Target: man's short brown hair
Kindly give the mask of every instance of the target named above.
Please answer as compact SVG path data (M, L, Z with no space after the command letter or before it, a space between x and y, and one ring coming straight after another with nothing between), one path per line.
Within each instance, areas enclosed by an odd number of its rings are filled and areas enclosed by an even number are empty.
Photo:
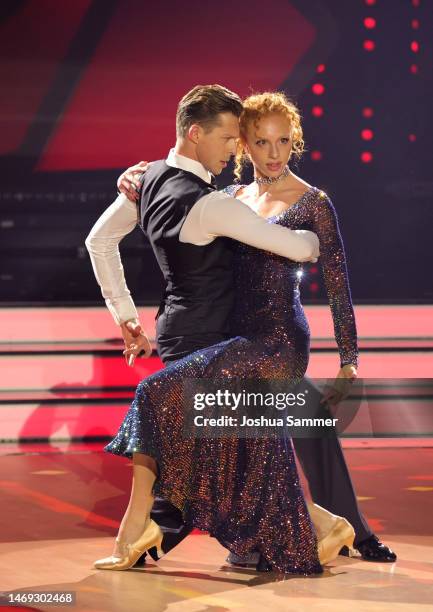
M218 84L212 85L199 85L195 87L182 98L179 103L176 116L176 131L178 137L184 137L187 133L190 126L197 123L207 131L213 129L218 123L218 114L228 112L239 117L243 109L241 99L237 94Z

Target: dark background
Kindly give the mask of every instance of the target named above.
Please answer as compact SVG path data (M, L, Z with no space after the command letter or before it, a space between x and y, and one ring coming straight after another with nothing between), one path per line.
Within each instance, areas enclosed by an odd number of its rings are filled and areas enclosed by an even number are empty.
M432 144L432 60L433 0L278 0L237 2L200 0L153 2L133 0L56 0L4 1L0 4L0 72L2 88L0 103L0 304L86 305L103 303L83 242L95 220L116 196L115 180L124 168L138 161L165 157L175 138L174 118L178 99L195 84L220 82L244 96L254 91L282 89L301 106L307 151L295 172L327 192L337 208L347 253L353 298L356 303L432 302ZM138 305L158 303L162 281L144 236L137 228L120 246L129 286ZM317 266L311 266L303 281L304 302L322 302L325 296ZM221 187L232 181L229 170L218 179ZM360 132L371 129L373 138L364 141ZM315 95L313 85L323 84L324 94ZM375 43L372 52L363 48L366 39ZM365 18L376 19L374 28L365 27ZM365 164L360 156L371 153L371 161ZM322 116L312 114L315 106L322 107ZM363 116L366 108L373 109L370 117Z

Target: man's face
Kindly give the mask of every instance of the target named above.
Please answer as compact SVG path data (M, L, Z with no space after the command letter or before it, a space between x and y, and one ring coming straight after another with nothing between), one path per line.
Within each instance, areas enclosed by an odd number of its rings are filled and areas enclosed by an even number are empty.
M231 113L219 113L217 125L207 132L200 126L197 133L198 140L196 150L198 161L214 175L219 175L226 166L231 156L235 155L236 151L236 144L239 137L239 119Z

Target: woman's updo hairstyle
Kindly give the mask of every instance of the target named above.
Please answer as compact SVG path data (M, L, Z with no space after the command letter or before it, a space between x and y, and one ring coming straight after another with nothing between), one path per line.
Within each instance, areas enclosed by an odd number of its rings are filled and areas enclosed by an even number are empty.
M259 120L264 116L276 113L284 115L290 123L292 130L292 149L291 154L298 159L301 157L304 150L304 143L300 112L294 103L282 92L264 92L264 93L249 95L243 102L243 108L240 118L240 138L238 142L235 164L235 176L239 181L244 166L249 159L244 147L246 139L247 127L252 120L257 128Z

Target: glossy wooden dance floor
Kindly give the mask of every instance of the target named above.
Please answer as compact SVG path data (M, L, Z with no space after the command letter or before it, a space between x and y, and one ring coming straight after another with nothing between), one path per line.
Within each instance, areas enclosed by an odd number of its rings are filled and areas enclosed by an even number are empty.
M215 540L196 532L157 564L152 562L145 568L116 572L93 569L92 561L110 553L119 522L127 502L130 483L130 461L101 452L101 445L1 445L0 484L3 494L0 509L0 522L3 526L0 550L0 590L5 591L74 591L78 600L74 610L176 612L227 612L233 610L334 610L338 611L433 610L433 450L431 440L345 441L346 453L362 508L374 530L397 551L399 558L396 564L376 564L340 557L328 566L323 575L312 578L259 574L252 570L234 569L225 564L226 552ZM51 610L52 606L34 606L23 609Z

